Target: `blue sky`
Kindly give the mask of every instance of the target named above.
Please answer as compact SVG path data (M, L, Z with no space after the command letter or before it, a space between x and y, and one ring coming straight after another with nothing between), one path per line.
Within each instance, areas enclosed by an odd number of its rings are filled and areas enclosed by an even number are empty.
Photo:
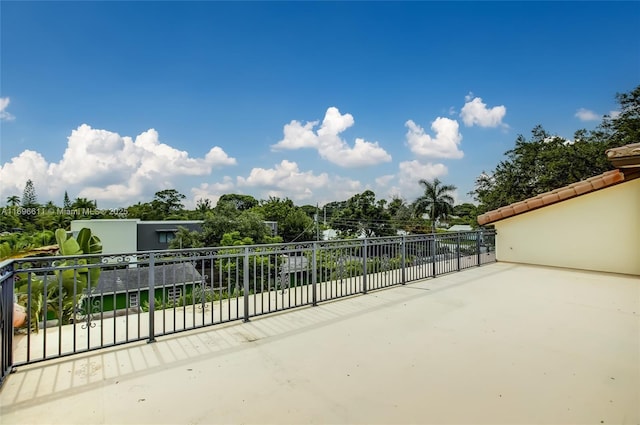
M380 198L401 197L410 202L420 195L419 178L440 180L457 186L457 202L468 201L476 176L495 167L520 133L527 136L537 123L552 133L570 139L577 129L596 127L602 115L616 111L615 92L630 92L640 81L640 2L415 2L403 3L369 2L1 2L0 155L0 204L10 195L21 195L27 178L34 181L39 201L61 203L64 194L98 200L98 207L115 207L150 201L156 191L172 187L186 195L189 208L200 198L216 199L224 193L246 193L263 200L271 196L289 197L298 205L340 201L370 188Z

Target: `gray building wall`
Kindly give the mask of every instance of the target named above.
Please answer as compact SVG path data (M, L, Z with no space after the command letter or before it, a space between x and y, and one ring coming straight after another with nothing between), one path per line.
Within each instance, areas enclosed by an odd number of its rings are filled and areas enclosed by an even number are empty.
M201 231L203 221L199 220L190 221L174 220L172 221L142 221L138 222L137 231L137 251L161 250L168 249L171 241L180 226L186 228L190 231Z

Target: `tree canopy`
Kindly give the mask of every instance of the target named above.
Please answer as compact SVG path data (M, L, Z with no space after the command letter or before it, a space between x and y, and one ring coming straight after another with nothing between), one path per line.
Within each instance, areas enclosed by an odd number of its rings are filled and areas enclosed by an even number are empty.
M619 114L604 116L602 122L595 130L589 131L583 129L576 131L573 141L549 134L540 124L532 129L529 140L522 135L517 136L514 148L505 153L506 159L500 162L492 172L482 174L476 179L475 188L471 193L480 204L478 212L481 213L532 197L602 173L613 168L606 158L605 150L640 141L640 86L630 92L615 95L620 107Z
M414 210L417 215L421 215L428 212L432 225L432 230L435 231L435 224L440 219L446 219L453 211L454 200L450 192L456 191L456 186L443 184L440 180L436 178L431 182L424 179L419 179L419 184L423 187L424 193L414 203Z
M225 203L229 203L233 205L235 209L241 211L248 210L256 206L260 203L253 196L240 194L224 194L218 199L218 204Z
M22 199L22 206L26 208L32 208L38 206L37 197L33 182L30 178L26 183L24 189Z
M385 207L386 200L376 200L375 193L369 189L364 192L355 195L347 200L345 206L332 215L331 221L331 225L341 233L347 236L360 236L362 233L368 237L377 236L385 236L395 234L395 230L391 223L391 216Z
M287 198L283 199L276 197L271 197L267 200L261 202L259 206L252 209L262 215L265 220L270 221L276 221L278 224L278 233L285 242L300 241L306 241L315 239L314 231L315 229L313 219L300 207L295 206L292 200Z

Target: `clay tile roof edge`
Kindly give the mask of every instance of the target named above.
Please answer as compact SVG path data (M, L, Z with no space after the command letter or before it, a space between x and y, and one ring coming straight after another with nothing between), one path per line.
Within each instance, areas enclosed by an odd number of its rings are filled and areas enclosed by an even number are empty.
M632 172L623 173L621 170L616 169L601 174L542 194L490 211L478 216L477 220L480 225L490 224L496 221L524 213L582 195L596 191L616 184L625 181L640 178L640 173Z

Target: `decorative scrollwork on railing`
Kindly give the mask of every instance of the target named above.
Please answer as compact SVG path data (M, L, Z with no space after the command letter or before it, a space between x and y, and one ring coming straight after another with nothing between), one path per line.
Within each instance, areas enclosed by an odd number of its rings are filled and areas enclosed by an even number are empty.
M128 264L137 263L144 260L137 255L132 254L130 255L121 255L105 256L101 257L101 264Z
M75 310L74 319L74 323L82 323L81 326L82 329L93 328L96 326L96 322L93 317L102 311L102 304L99 298L86 297L81 299L78 305Z

